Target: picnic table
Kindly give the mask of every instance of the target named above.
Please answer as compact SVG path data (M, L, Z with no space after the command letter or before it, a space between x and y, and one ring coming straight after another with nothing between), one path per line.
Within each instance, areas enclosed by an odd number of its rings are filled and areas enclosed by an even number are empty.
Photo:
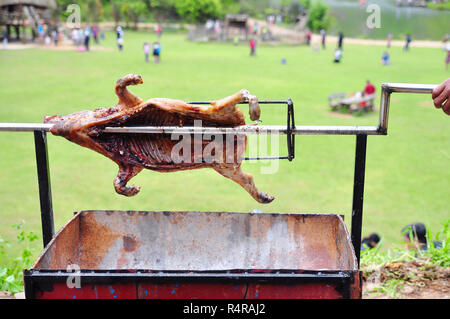
M369 111L373 111L374 105L375 94L367 95L358 95L356 94L348 97L346 93L335 93L328 96L330 106L333 111L340 110L346 110L352 113L359 110Z

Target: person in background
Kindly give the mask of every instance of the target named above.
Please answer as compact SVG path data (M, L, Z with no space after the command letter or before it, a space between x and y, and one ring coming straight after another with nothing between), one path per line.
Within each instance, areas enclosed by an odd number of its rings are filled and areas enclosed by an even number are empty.
M432 99L434 100L434 104L436 108L442 108L443 112L450 116L450 78L449 78L443 82L435 88L432 92Z
M387 38L387 48L390 48L391 46L392 37L393 37L392 33L388 33Z
M159 64L160 62L161 44L158 42L154 42L153 45L153 52L154 62L155 64Z
M120 52L121 50L122 52L124 44L124 40L123 37L119 37L117 40L117 44Z
M404 240L408 245L408 249L415 249L419 250L426 251L428 247L427 234L426 226L422 223L414 223L408 225L404 227L401 231ZM433 242L435 248L440 248L442 245L442 243L438 241Z
M366 85L364 89L363 94L364 97L372 95L374 95L376 90L374 85L368 80L366 81ZM374 110L374 98L370 98L363 102L362 103L361 107L367 108L372 111Z
M386 66L390 65L390 57L388 52L386 50L382 55L381 61L382 65L386 65Z
M99 43L98 34L98 28L99 27L95 26L92 28L92 32L95 43L97 44Z
M52 45L51 44L51 38L49 33L46 33L44 38L44 42L46 46Z
M343 32L339 32L338 43L338 48L342 50L343 50L343 42L344 36Z
M116 31L116 38L119 39L121 37L123 37L123 31L121 26L117 26Z
M311 42L312 34L311 30L308 29L306 33L306 37L307 45L310 46Z
M342 50L338 48L336 48L334 54L334 63L339 63L342 57Z
M322 48L325 49L326 49L326 31L323 29L321 29L320 32L321 36L321 40Z
M86 26L84 33L84 42L85 50L88 51L89 51L89 49L90 35L91 31L89 26Z
M373 233L368 236L364 237L361 244L361 251L365 251L367 249L372 249L376 247L380 241L380 238L378 234L377 233Z
M82 28L79 28L78 31L79 46L82 46L84 41L84 32Z
M143 46L143 49L145 57L145 62L148 63L149 61L150 45L148 42L145 42Z
M313 52L318 52L319 50L319 42L317 41L313 41L312 44L312 48Z
M261 37L263 41L265 41L269 40L268 35L268 31L267 27L264 26L262 29Z
M59 32L57 27L55 27L52 32L52 36L53 40L55 46L58 46L59 42L60 32Z
M44 29L42 24L39 24L37 28L38 30L39 38L42 40L44 37Z
M375 86L369 81L371 80L367 80L366 83L365 89L364 90L364 94L366 95L370 95L374 94L376 89L375 90Z
M3 49L6 50L7 50L8 44L8 33L6 29L5 29L2 34Z
M408 51L409 49L410 44L412 40L411 41L411 37L409 33L408 33L406 37L405 45L404 47L404 51Z
M253 37L249 42L250 50L250 56L255 56L256 54L256 41Z
M160 38L162 33L162 29L159 24L158 26L157 24L156 29L157 37Z
M220 21L216 21L214 25L214 31L216 35L220 38L221 38L221 32L222 32Z
M117 46L118 44L119 51L121 51L123 50L124 38L124 33L121 26L118 26L116 30L117 42Z
M79 45L78 35L79 35L78 31L75 29L74 28L71 32L71 37L74 45L77 46Z

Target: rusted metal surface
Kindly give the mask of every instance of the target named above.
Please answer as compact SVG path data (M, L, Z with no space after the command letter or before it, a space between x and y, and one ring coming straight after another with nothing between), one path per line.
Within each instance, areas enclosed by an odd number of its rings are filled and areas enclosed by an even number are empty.
M136 269L157 270L202 271L244 269L339 270L357 270L355 256L344 223L338 215L318 214L271 214L191 212L138 212L116 211L84 211L77 214L59 233L46 249L33 268L38 269L65 269L70 264L77 264L81 269L122 270Z
M193 298L212 299L305 298L361 298L360 274L348 232L341 216L328 214L299 214L182 212L84 211L76 214L59 232L49 244L33 267L24 271L26 297L48 299L55 298L84 299L91 298L144 299ZM70 288L66 283L72 272L66 271L68 265L78 264L81 289Z

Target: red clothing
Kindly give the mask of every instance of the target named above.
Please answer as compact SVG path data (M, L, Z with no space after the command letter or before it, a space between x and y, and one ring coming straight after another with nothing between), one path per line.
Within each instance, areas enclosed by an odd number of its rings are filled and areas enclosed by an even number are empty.
M370 95L375 93L375 89L374 85L369 82L368 84L367 82L366 88L365 86L364 92L366 95Z

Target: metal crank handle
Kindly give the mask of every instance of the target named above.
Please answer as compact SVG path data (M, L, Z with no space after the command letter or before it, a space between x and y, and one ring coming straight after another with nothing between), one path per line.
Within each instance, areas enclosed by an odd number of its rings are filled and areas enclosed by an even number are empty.
M438 86L434 84L422 84L400 83L383 83L382 86L381 98L380 109L380 117L378 131L382 134L387 134L388 120L388 116L390 101L390 97L391 93L414 93L431 94L434 89Z
M382 90L385 90L390 93L398 92L399 93L420 93L431 94L434 88L438 86L439 85L431 84L420 84L400 83L383 83L382 86Z

